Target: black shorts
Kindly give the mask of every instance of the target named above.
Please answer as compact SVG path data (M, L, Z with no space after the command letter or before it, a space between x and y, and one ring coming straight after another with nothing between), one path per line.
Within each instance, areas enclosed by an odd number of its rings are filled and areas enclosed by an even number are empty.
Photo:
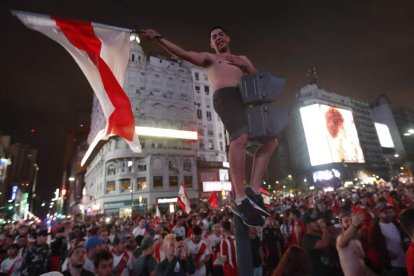
M248 123L246 115L244 110L244 106L239 89L240 88L234 87L226 87L217 90L213 95L213 105L215 110L219 116L229 134L231 141L237 138L241 135L248 132Z

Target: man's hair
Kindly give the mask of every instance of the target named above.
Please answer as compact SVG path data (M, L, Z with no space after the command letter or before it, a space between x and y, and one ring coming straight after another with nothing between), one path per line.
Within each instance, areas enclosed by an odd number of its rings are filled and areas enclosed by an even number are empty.
M403 228L408 232L407 235L408 233L411 237L413 235L414 225L414 208L410 208L403 211L400 216L400 222Z
M14 244L14 243L10 245L9 248L10 249L14 249L19 250L20 248L21 247L17 244Z
M292 209L291 212L291 214L297 217L298 218L300 218L301 214L299 210L297 209Z
M217 29L221 29L224 33L228 34L228 32L222 27L218 25L216 25L211 28L209 33L209 37L211 37L212 30L213 31Z
M231 231L231 223L228 221L222 221L221 226L225 231Z
M197 236L202 234L202 230L199 226L195 226L193 229L193 232L191 232L195 235L197 235Z
M99 251L95 254L94 263L93 261L95 269L99 267L99 263L102 261L106 261L112 259L113 259L112 253L109 251L105 249L104 249L100 251Z

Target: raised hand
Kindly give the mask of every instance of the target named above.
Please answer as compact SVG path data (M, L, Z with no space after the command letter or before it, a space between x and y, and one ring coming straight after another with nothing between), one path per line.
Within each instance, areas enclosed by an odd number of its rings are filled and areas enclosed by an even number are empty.
M229 56L225 56L224 58L228 63L229 64L239 67L242 71L246 71L247 68L249 64L242 58L239 56L231 55L227 55Z
M358 227L364 220L364 214L361 212L357 213L352 216L352 224L354 227Z
M161 38L162 37L156 30L152 29L144 29L139 31L139 35L142 36L147 39L151 41L157 39Z

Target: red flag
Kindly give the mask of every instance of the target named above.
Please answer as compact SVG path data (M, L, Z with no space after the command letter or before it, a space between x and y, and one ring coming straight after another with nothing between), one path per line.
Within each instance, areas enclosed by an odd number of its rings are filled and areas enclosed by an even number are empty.
M179 190L177 202L181 208L185 213L189 214L191 210L190 202L185 190L185 189L184 180Z
M218 204L217 193L218 192L214 191L210 194L209 201L208 199L211 208L218 208Z
M100 139L107 139L112 135L117 135L124 138L134 152L141 152L141 147L135 129L135 124L134 117L129 99L122 87L124 80L129 57L129 35L131 30L123 29L85 21L64 19L51 16L20 12L13 12L27 27L40 32L47 36L61 45L68 51L75 60L87 78L101 106L107 121L105 130L101 130L95 138Z

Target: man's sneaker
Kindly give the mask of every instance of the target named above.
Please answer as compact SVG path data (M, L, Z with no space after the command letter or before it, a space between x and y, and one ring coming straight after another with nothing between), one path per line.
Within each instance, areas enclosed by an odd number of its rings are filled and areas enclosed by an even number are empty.
M242 201L240 205L234 204L231 209L232 209L233 213L237 215L242 220L244 224L251 227L258 226L263 226L264 222L264 220L257 209L252 206L251 201L247 198Z
M248 186L245 190L245 192L248 198L254 203L253 206L255 208L260 212L260 214L266 217L272 216L271 215L268 211L264 203L263 198L260 194L258 195L249 187Z

